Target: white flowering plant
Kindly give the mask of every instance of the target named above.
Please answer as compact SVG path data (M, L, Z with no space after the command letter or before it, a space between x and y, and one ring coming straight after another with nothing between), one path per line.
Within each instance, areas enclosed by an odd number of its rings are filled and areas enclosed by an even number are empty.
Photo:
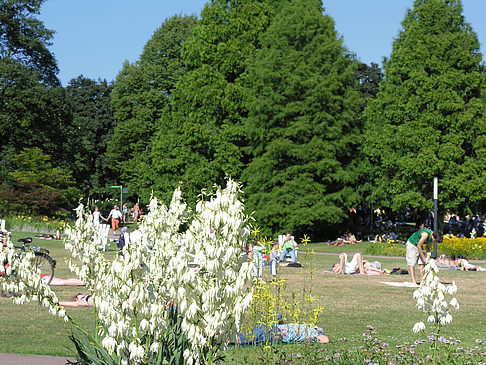
M175 322L169 319L177 312L177 324L187 344L183 350L183 363L211 364L220 348L235 340L242 318L252 302L252 263L248 262L242 252L250 233L249 217L244 212L244 206L240 198L241 191L238 183L228 180L226 189L219 188L214 195L201 195L194 212L190 212L182 199L180 189L176 189L169 207L160 204L156 198L151 199L148 212L139 227L143 237L139 241L125 246L121 255L111 261L106 259L103 252L102 237L99 227L94 225L90 214L83 206L77 207L77 219L73 227L67 229L66 249L70 251L72 258L68 263L71 270L84 282L93 298L97 327L96 336L90 336L80 327L93 346L101 346L117 364L148 364L160 355L164 341ZM31 293L25 290L25 286L40 289L42 297L35 297L44 302L46 297L52 311L72 320L59 305L55 294L39 280L33 281L37 274L26 266L27 257L15 262L16 272L27 272L18 283L18 292L26 292L20 297L27 299Z
M448 299L445 297L454 295L457 291L457 287L454 281L449 285L445 285L441 283L438 274L439 270L434 259L431 259L429 254L428 262L425 266L424 280L420 287L414 291L413 296L417 302L416 307L427 315L427 322L435 326L435 333L438 337L442 326L451 323L452 317L449 311L450 308L459 309L459 303L455 297ZM426 326L424 322L420 321L414 324L413 331L416 332L426 331ZM436 359L437 347L437 341L434 341L434 359Z
M68 319L65 310L61 307L55 294L41 279L41 270L35 262L35 255L34 251L28 249L22 252L17 251L8 237L6 244L0 251L0 284L3 291L7 291L15 294L12 298L16 304L23 304L27 302L35 301L48 308L49 312L54 315L57 315L67 321Z

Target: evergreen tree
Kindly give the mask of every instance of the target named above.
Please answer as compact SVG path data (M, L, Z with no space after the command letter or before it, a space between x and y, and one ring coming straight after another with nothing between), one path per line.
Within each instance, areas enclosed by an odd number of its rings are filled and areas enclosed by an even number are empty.
M243 174L243 180L246 184L247 207L255 212L255 218L268 235L289 230L297 234L308 233L320 234L326 225L341 222L346 216L350 206L357 198L351 186L355 177L349 166L353 158L353 149L359 141L359 121L358 114L361 104L356 75L358 64L345 48L334 28L334 23L331 17L324 15L320 0L292 0L283 5L262 38L262 48L250 62L251 66L247 80L249 85L246 100L249 114L245 124L247 132L251 137L251 150L253 157Z
M146 175L150 172L146 162L150 149L150 143L153 136L158 127L158 121L165 112L168 106L168 101L177 81L185 70L182 60L182 45L188 38L197 22L196 16L174 16L165 20L145 46L139 61L133 64L126 62L116 79L111 97L114 116L117 122L113 136L108 145L107 157L113 162L113 170L135 191L147 190L149 195L151 190Z
M208 188L214 183L223 184L226 173L238 179L245 163L242 151L246 138L242 125L242 120L247 111L243 100L244 80L247 75L247 60L259 47L259 37L268 26L273 10L268 0L213 0L206 4L201 13L201 18L193 34L184 47L184 61L189 71L181 78L171 97L171 113L163 116L160 127L153 142L151 154L151 186L157 194L169 199L170 192L181 180L183 190L192 203L202 188Z
M360 63L358 67L357 74L359 86L359 90L362 98L366 100L375 98L379 90L379 84L383 78L382 72L378 64L372 62L370 66L364 63Z
M432 182L434 176L438 176L440 183L440 200L445 208L465 210L474 208L486 198L486 192L482 187L486 182L486 174L483 168L486 156L485 81L477 36L462 15L462 5L460 0L416 0L413 9L408 11L402 23L403 28L394 42L391 55L384 65L384 76L377 98L369 103L365 111L366 127L363 151L368 158L367 173L369 195L374 202L398 210L408 207L423 210L432 209Z

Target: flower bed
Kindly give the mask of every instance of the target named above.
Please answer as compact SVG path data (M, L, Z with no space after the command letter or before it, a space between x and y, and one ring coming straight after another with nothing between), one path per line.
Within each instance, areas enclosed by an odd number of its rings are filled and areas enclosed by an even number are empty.
M54 234L58 230L62 232L64 231L66 223L64 220L57 219L53 217L52 218L45 216L37 217L18 215L17 216L5 217L4 216L6 229L10 231L27 232L37 233Z
M385 242L377 242L375 243L371 242L367 248L364 253L368 255L381 256L405 256L406 246L402 243L397 242L388 240Z
M475 239L465 238L460 238L450 235L444 235L444 241L438 245L438 249L439 253L449 255L447 256L454 255L456 256L461 255L465 256L470 259L486 259L486 237L480 237Z

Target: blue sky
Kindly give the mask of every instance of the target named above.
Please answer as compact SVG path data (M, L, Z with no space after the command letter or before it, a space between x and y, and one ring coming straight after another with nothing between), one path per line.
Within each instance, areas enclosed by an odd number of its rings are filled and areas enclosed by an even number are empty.
M145 44L166 18L176 14L199 14L206 1L202 0L46 0L41 9L40 19L44 21L47 28L57 31L51 48L55 55L60 69L59 76L64 86L71 79L81 74L89 78L113 80L120 70L125 59L132 62L137 60ZM375 62L381 65L381 60L391 52L393 39L398 33L407 8L412 6L414 0L323 0L327 14L333 17L336 23L336 29L343 38L347 48L356 53L361 61L366 63ZM483 19L486 12L486 0L463 0L464 15L478 35L481 45L481 51L485 54L486 40L486 23Z

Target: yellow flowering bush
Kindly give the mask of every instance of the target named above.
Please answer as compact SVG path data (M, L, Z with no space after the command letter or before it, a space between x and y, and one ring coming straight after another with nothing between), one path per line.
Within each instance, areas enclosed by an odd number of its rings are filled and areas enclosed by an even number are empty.
M368 247L365 251L365 254L369 255L384 256L405 256L406 251L406 247L403 243L399 243L392 240L387 240L386 242L382 242L370 243Z
M462 255L472 259L482 259L486 258L486 237L480 237L475 239L465 238L459 238L452 235L444 235L444 241L438 245L438 251L449 256L452 255Z

